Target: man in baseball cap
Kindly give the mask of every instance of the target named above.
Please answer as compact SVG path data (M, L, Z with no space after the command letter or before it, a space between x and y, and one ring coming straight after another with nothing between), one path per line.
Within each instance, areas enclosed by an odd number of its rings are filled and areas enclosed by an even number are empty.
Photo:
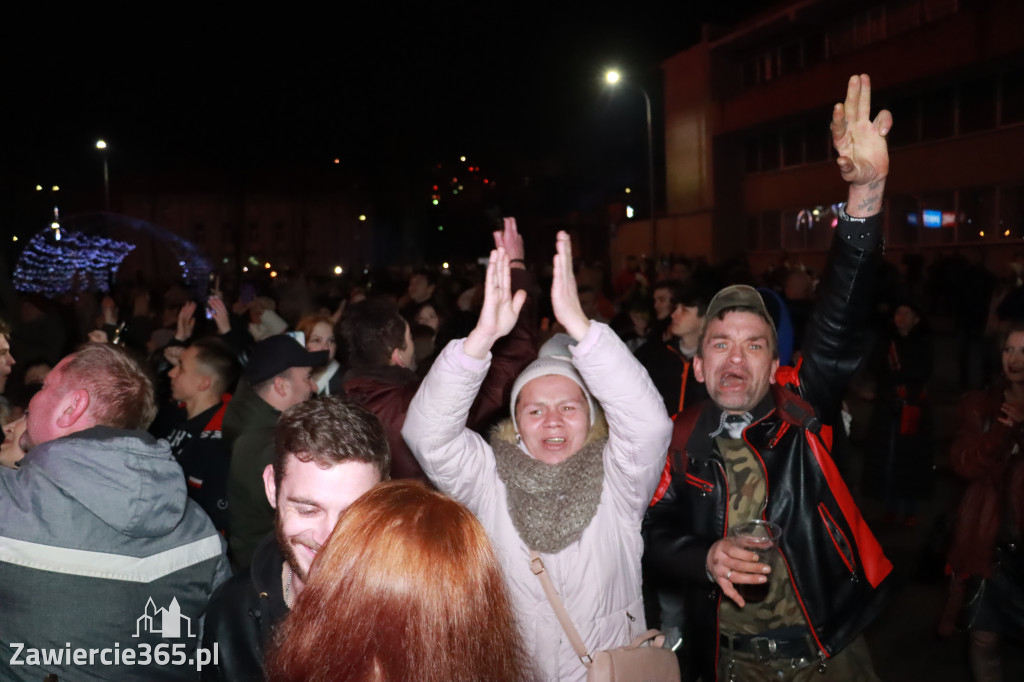
M272 463L274 454L274 431L278 418L283 411L310 398L317 391L311 377L313 368L328 362L328 351L310 352L288 335L275 335L260 341L253 347L244 377L226 411L223 424L223 433L231 444L232 455L228 484L230 522L228 534L233 566L237 570L248 566L253 552L262 538L273 529L274 512L265 495L262 474L266 466Z

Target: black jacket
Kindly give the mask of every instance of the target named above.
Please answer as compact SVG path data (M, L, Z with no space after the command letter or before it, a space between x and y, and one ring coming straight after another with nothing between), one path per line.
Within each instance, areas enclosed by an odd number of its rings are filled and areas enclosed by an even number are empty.
M834 243L821 294L803 344L803 363L796 369L783 367L776 377L788 390L775 385L754 412L754 421L742 434L763 468L768 494L763 517L783 527L781 551L786 562L776 570L787 570L821 656L828 657L843 649L881 612L893 569L859 512L830 455L833 423L842 428L837 418L841 397L862 355L858 335L868 310L877 236L857 246L848 236L879 230L877 218L864 223L844 222ZM704 680L715 681L715 662L719 647L717 610L722 597L719 588L707 580L704 561L712 544L726 535L728 493L723 459L710 435L720 427L721 410L710 401L685 412L678 420L669 456L672 463L672 480L663 498L650 510L645 528L649 566L666 579L685 582L691 649Z
M691 361L687 360L680 351L678 338L672 337L666 342L662 340L659 333L656 339L653 335L634 355L647 371L664 402L669 416L674 417L682 407L693 405L708 398L708 394L704 384L696 380Z
M284 602L281 576L284 559L279 549L275 535L271 532L260 544L254 553L250 567L221 585L212 595L205 618L203 646L212 651L216 642L218 650L218 663L202 669L201 679L205 681L246 681L261 682L264 678L264 657L276 627L290 611Z

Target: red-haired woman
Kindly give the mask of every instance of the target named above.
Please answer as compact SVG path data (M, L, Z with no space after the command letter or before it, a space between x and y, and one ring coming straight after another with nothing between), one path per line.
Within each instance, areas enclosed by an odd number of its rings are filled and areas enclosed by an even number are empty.
M268 677L271 682L323 681L522 682L535 678L518 630L500 566L482 526L464 506L441 494L429 490L419 482L400 480L382 484L360 498L344 514L314 564L311 577L278 634L276 647L268 659Z
M328 364L323 367L315 369L312 378L317 383L317 395L342 395L340 365L336 358L337 345L333 321L330 316L322 314L311 314L303 317L296 326L296 330L304 334L306 348L310 351L317 351L326 350L329 354Z

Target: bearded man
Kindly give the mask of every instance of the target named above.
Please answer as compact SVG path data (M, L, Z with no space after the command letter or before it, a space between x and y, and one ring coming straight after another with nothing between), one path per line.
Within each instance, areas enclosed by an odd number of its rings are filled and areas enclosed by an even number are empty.
M281 417L275 432L275 461L262 472L267 499L275 511L275 532L267 535L255 550L250 567L230 580L213 594L206 616L203 646L219 645L219 663L202 671L204 680L237 680L264 679L264 655L278 623L282 621L305 585L313 559L333 530L340 515L359 497L389 476L391 454L380 420L362 407L333 395L303 402L287 410Z

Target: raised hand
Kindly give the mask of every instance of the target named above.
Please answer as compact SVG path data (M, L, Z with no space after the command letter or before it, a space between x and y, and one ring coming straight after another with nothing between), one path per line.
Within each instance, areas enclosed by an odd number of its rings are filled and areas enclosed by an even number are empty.
M516 219L513 217L503 218L503 231L494 231L493 235L495 243L495 248L504 248L508 254L511 268L525 269L525 264L523 261L525 253L523 241L522 237L517 229Z
M513 296L511 289L511 278L508 252L502 247L491 251L484 283L484 301L476 326L464 342L464 352L471 357L484 358L497 340L507 334L514 327L527 296L526 290L517 291Z
M555 317L562 325L570 336L579 341L585 336L590 326L590 321L583 311L578 296L578 289L573 270L570 236L565 231L559 231L556 240L556 254L554 258L554 268L551 295L552 306Z
M218 330L218 334L222 335L227 333L231 330L230 317L229 313L222 299L218 296L213 295L208 298L207 304L212 313L212 319L214 320Z
M332 323L336 325L340 320L343 315L348 303L347 299L342 299L339 304L337 308L330 316Z
M164 357L172 367L177 367L180 363L180 358L186 347L178 345L164 347L163 353Z
M871 99L870 78L865 74L850 77L845 103L834 106L831 127L833 144L839 155L837 162L843 179L850 184L850 197L846 210L851 216L864 217L878 213L881 208L882 191L889 171L889 158L885 136L889 133L893 124L892 114L886 110L880 111L874 120L870 119Z
M116 326L118 321L118 309L113 298L107 296L102 299L101 306L104 323L112 326Z
M196 303L191 300L182 306L179 312L177 320L177 328L175 338L180 341L185 341L191 338L195 324L194 314L196 309Z

